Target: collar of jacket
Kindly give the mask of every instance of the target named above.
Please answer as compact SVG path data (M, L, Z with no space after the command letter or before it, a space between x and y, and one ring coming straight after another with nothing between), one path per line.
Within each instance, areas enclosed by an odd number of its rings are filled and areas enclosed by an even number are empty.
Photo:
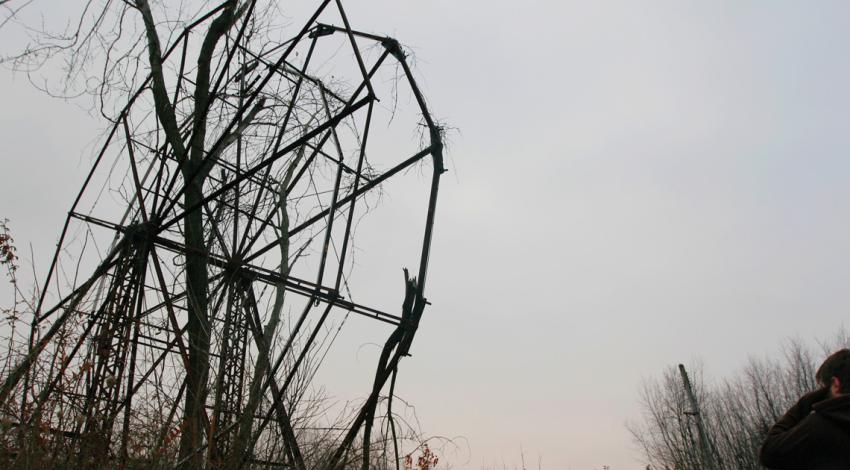
M814 404L812 407L815 411L824 412L836 411L845 408L850 408L850 394L844 394L836 397L827 399Z

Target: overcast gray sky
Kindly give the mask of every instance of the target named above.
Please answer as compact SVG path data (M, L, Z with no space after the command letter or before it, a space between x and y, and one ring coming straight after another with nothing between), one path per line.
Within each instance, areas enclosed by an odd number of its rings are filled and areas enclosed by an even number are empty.
M397 392L415 406L425 433L455 438L460 448L443 450L456 469L493 464L518 465L522 448L527 461L550 469L643 468L623 423L638 418L637 390L641 380L673 364L700 359L712 377L732 373L752 355L775 354L781 340L795 335L809 341L828 337L843 324L850 302L850 28L850 3L837 1L610 1L584 2L388 1L350 3L349 16L359 29L392 34L415 51L418 72L435 115L455 127L438 212L428 291L433 304L423 321L412 353L403 365ZM7 217L19 245L33 244L38 272L44 272L64 217L83 178L100 124L74 104L52 99L33 89L23 77L0 72L0 153L2 157L0 217Z

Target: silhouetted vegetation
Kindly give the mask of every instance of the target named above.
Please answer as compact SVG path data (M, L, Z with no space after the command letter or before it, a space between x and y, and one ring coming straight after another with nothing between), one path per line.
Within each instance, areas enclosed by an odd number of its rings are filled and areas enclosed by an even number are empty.
M730 377L714 381L707 379L699 366L689 368L698 408L694 409L687 396L679 370L672 365L659 376L645 380L640 390L640 401L643 411L642 420L627 426L652 469L705 470L713 466L718 470L755 470L764 468L758 462L758 452L769 428L804 394L816 388L815 372L819 363L831 352L847 346L850 341L843 332L817 349L808 348L800 339L784 341L778 358L751 358L740 372ZM702 451L697 423L701 416L707 433L708 456Z

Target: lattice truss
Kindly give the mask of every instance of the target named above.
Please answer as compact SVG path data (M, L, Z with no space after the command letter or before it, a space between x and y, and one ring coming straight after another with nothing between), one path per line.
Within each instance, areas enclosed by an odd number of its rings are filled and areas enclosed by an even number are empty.
M0 396L5 412L25 425L42 425L50 439L76 448L83 464L94 459L143 459L174 451L186 430L187 371L197 365L187 328L196 320L207 330L208 356L200 355L200 363L208 364L201 393L201 435L192 455L202 455L206 466L219 467L237 451L239 461L304 467L344 465L353 454L367 454L378 404L389 392L400 357L407 354L426 302L424 291L439 178L443 170L441 131L431 118L399 42L352 29L341 3L325 0L295 36L273 45L251 36L247 20L230 31L214 66L202 164L193 165L174 151L157 116L149 79L140 87L115 122L71 208L41 298L29 353L4 381ZM396 306L360 304L348 281L354 272L352 237L393 180L413 174L404 185L391 187L422 200L414 279L371 289L390 292ZM304 411L324 356L351 315L368 319L384 339L377 367L372 363L367 385L337 427L318 431L315 416ZM188 60L199 46L196 28L207 27L215 9L163 46L163 67L173 73L166 82L182 140L188 145L193 131L192 82L196 72ZM187 258L206 260L207 318L192 319L192 294L187 287ZM410 122L395 116L395 100L405 89L418 116ZM194 216L203 222L203 233L190 235L187 220ZM190 236L203 236L204 251L186 245ZM321 457L307 446L325 442ZM251 441L234 450L241 432ZM374 235L390 239L395 233L377 231Z

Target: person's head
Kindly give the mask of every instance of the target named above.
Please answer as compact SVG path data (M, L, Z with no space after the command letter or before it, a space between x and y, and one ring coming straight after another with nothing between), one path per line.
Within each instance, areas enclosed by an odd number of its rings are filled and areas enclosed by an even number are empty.
M816 378L819 384L829 388L829 393L831 397L838 395L850 393L850 349L845 348L838 351L826 358L816 373Z

